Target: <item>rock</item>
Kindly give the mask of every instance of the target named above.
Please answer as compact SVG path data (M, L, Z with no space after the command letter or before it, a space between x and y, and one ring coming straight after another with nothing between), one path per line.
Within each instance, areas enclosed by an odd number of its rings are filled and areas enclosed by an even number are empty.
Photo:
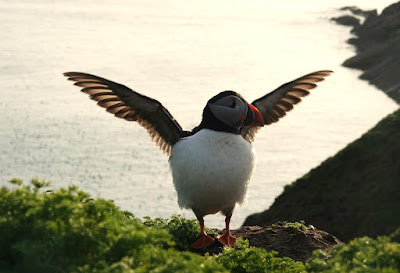
M371 10L365 11L355 6L348 6L340 8L341 11L350 11L352 14L364 17L377 16L377 10Z
M269 251L277 251L279 257L289 257L296 261L300 261L304 263L311 257L313 251L317 249L321 249L329 252L335 244L341 243L339 242L341 241L334 236L324 231L316 229L312 226L301 225L299 228L293 227L292 223L279 222L279 223L264 227L256 226L244 226L239 229L231 231L234 236L249 240L250 246L267 249ZM222 252L224 246L216 240L214 244L206 248L192 251L201 254L207 253L216 254ZM215 230L219 235L223 234L223 230Z
M360 25L360 20L357 18L353 16L347 15L345 15L343 16L331 18L331 20L336 22L337 23L341 25L350 26L355 26Z

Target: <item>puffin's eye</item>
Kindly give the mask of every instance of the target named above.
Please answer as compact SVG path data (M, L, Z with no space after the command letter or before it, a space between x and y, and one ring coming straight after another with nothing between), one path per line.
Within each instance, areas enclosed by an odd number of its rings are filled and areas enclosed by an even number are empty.
M228 106L231 108L235 108L236 104L235 100L233 100L231 104L231 105Z

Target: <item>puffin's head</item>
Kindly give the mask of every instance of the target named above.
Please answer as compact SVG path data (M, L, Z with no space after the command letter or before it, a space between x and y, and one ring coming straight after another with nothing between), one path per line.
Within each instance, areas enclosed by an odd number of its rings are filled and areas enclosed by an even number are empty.
M224 91L215 96L209 100L204 110L203 119L211 114L217 122L221 122L231 128L235 130L239 130L243 127L262 126L264 125L263 119L257 108L247 102L242 96L237 93L233 91ZM212 117L208 117L209 119Z

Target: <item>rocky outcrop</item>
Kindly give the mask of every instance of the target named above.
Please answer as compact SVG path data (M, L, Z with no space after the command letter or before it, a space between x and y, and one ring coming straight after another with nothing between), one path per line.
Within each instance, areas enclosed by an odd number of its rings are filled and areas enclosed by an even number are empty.
M304 263L310 258L314 250L321 249L327 252L331 251L333 246L341 242L340 240L327 232L317 229L311 225L307 226L302 223L295 223L279 222L275 224L263 227L257 226L244 226L239 229L231 231L234 236L249 240L249 246L263 248L269 251L277 251L279 257L289 257L296 261L300 261ZM201 254L216 254L221 253L223 249L223 245L216 240L214 244L206 248L192 251ZM223 230L214 230L214 233L223 234Z
M363 11L355 7L345 7L344 10L349 10L354 16L343 16L332 19L340 24L353 26L352 33L357 36L347 41L355 46L357 55L345 61L343 65L347 67L359 69L363 71L361 77L385 92L396 101L400 104L400 1L384 9L379 16L376 11ZM359 16L364 17L365 21L361 24L357 23ZM348 18L353 17L353 19Z
M356 26L360 25L360 19L350 15L344 15L342 16L333 18L330 20L337 22L339 24L347 26Z

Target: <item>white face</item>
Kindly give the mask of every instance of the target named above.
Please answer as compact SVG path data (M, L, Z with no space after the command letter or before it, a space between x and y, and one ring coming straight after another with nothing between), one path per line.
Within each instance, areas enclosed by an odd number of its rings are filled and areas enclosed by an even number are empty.
M229 95L218 100L212 103L209 103L208 105L211 111L217 119L234 128L240 128L242 125L245 118L247 114L248 108L244 101L237 97L233 95Z

